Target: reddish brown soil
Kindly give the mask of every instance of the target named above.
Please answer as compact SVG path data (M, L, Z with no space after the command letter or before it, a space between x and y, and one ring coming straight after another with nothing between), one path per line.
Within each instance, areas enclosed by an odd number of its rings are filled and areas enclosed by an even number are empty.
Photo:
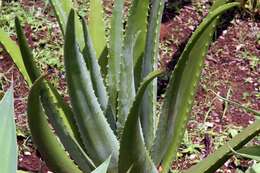
M219 38L211 45L202 75L201 83L196 97L196 101L193 107L192 120L189 124L189 132L192 133L197 127L199 123L204 123L205 114L210 108L211 110L206 121L213 124L208 128L220 134L221 134L232 124L245 127L254 121L254 117L246 112L231 105L228 106L226 114L223 117L223 112L225 108L224 102L218 99L209 89L214 91L225 97L230 88L232 92L229 98L240 103L249 103L249 106L257 110L260 110L260 100L255 96L259 91L259 85L260 73L259 63L255 70L250 67L248 59L241 59L241 53L247 51L260 58L260 46L256 40L256 34L260 32L260 23L252 20L248 18L244 20L237 18ZM173 56L163 56L161 60L161 66L167 67L168 69L172 69L177 60L176 60L192 32L205 14L201 14L196 11L194 7L186 6L180 10L178 15L173 18L170 16L166 23L162 23L161 34L161 42L165 42L171 38L169 46L173 49ZM17 127L25 132L27 131L26 118L26 98L28 94L28 87L7 54L0 54L0 74L4 74L0 80L4 83L3 90L8 88L13 77L15 92L15 110ZM19 136L18 140L20 145L19 169L43 173L47 172L46 167L39 157L30 139ZM195 156L196 159L205 157L214 150L213 137L209 134L203 134L203 136L192 136L192 140L205 146L200 152L200 156ZM184 169L190 167L195 159L187 155L176 161L172 168ZM37 46L37 42L44 36L45 32L40 32L33 36L30 26L26 25L25 30L26 34L30 41L31 47ZM43 4L39 1L22 0L23 6L26 8L33 6L41 7ZM225 164L225 172L234 172L237 165L233 163L234 159ZM51 21L55 20L47 11L46 14ZM65 91L65 84L62 80L60 87ZM167 76L162 83L162 87L166 84ZM243 97L247 91L250 96ZM247 162L245 164L241 163L242 167L248 165ZM54 69L54 73L58 75L58 71ZM249 82L244 82L249 79Z

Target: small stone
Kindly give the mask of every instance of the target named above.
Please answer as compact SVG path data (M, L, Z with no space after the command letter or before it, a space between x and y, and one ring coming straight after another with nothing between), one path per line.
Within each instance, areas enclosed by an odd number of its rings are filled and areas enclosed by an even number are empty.
M24 155L29 156L31 155L31 153L27 151L26 152L25 150Z

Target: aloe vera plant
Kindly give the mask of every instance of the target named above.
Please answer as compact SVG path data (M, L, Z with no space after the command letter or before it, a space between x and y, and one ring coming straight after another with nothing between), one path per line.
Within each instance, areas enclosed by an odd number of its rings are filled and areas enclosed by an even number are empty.
M33 84L28 99L28 120L33 140L49 168L53 171L59 173L71 173L90 172L101 164L102 168L97 168L101 172L118 173L156 173L159 165L164 173L168 173L171 163L176 157L178 148L182 140L189 116L206 53L216 26L218 17L227 10L240 6L238 2L228 3L223 0L219 0L215 2L209 14L198 27L187 44L171 77L159 117L159 123L155 125L156 112L156 77L164 73L157 69L159 36L160 26L164 4L164 0L146 0L133 0L127 19L127 26L123 28L123 0L115 0L111 20L111 25L108 39L105 33L106 28L102 19L103 11L101 0L90 0L90 13L88 22L76 15L71 1L51 0L62 31L64 36L64 58L68 90L71 101L71 107L66 103L55 88L41 75L34 62L32 54L28 46L18 18L16 18L16 28L22 59L30 80ZM218 169L232 154L232 149L238 150L260 132L260 121L256 121L235 138L230 141L227 145L222 147L214 154L195 166L196 172L212 172ZM54 132L49 127L48 121L52 125ZM192 172L192 168L186 172Z

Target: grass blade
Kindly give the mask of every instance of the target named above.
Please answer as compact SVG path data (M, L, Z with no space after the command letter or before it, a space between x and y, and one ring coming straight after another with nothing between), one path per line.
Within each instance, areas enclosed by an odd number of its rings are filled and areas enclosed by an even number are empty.
M66 125L69 130L69 132L73 132L73 135L80 141L78 137L78 131L74 123L71 112L68 111L69 106L64 106L67 104L59 97L61 97L56 89L55 89L50 85L46 85L46 83L43 83L42 86L43 91L42 89L41 95L47 99L42 99L43 103L43 105L48 111L48 107L54 105L54 103L49 102L53 96L55 96L62 106L64 112L62 118L64 121L63 123ZM20 47L22 58L24 64L26 69L29 73L30 80L33 82L38 78L40 77L40 70L37 68L33 58L33 56L26 41L26 39L21 26L18 18L16 18L15 21L16 30L18 39L18 42ZM53 124L54 119L51 115L49 118L52 124ZM50 94L50 87L52 92Z

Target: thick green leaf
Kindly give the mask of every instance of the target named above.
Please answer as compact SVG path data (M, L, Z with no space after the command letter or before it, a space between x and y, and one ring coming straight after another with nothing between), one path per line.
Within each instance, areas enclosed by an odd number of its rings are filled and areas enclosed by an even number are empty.
M42 103L50 122L53 126L57 134L60 138L66 149L82 170L89 171L93 169L94 167L90 160L84 152L82 148L82 145L78 130L76 126L73 118L73 114L69 107L66 104L59 94L56 89L55 89L50 85L42 82L41 89L41 99ZM15 21L18 39L20 47L22 53L22 57L26 68L30 75L31 81L35 81L40 75L40 71L37 68L35 63L34 63L32 54L29 48L24 35L18 18L17 17Z
M95 166L92 161L85 152L84 150L84 146L78 142L82 142L79 135L76 137L73 132L71 128L67 128L69 127L73 127L75 128L75 122L72 116L75 115L71 112L70 108L64 107L66 108L62 107L67 105L62 105L61 101L56 99L60 96L56 96L51 94L56 91L53 88L52 90L44 88L42 91L45 92L41 94L41 99L45 112L51 123L56 133L64 147L71 157L83 172L89 172L95 168ZM43 83L42 79L37 81L33 84L35 85L39 85ZM49 88L53 87L49 83ZM69 118L69 122L66 118L65 117ZM70 112L70 115L66 114ZM71 125L71 123L74 123L74 125ZM74 129L73 129L75 131L79 129ZM76 140L80 139L80 141ZM67 111L69 112L64 112Z
M131 47L132 41L133 43L133 38L136 34L136 33L140 32L137 39L136 43L134 47L134 51L133 60L133 64L136 64L137 60L141 57L143 56L145 45L147 30L148 8L149 10L149 0L133 0L129 13L126 29L126 35L125 39L124 44L125 49L130 49L127 47Z
M93 171L90 173L106 173L110 162L111 156L109 158L108 157L106 161L105 161L100 165Z
M162 13L164 8L164 4L165 0L153 0L150 14L151 13L149 17L149 22L147 36L145 49L142 69L141 76L143 78L151 72L155 70L157 67L159 42L160 22L161 24ZM141 115L140 119L144 137L145 142L148 149L150 149L152 145L154 137L154 121L156 105L157 89L157 84L155 80L154 82L149 85L144 95L141 110Z
M33 56L31 51L27 42L24 34L20 23L18 17L15 18L15 23L16 31L18 39L18 42L20 49L22 57L22 59L28 74L29 74L30 79L33 83L39 76L40 78L40 72L37 68L35 63L34 62Z
M257 121L249 126L240 133L217 150L202 161L188 169L188 170L183 172L188 173L192 173L196 172L205 173L210 173L214 172L219 168L232 156L231 153L232 153L231 148L234 150L238 150L241 148L252 139L257 135L260 133L260 122L258 119Z
M64 101L60 95L59 94L57 90L50 85L46 85L46 83L43 83L42 90L43 88L41 95L44 95L44 97L49 97L48 99L44 99L42 100L46 109L48 109L48 105L52 105L55 103L48 102L49 98L53 97L55 95L56 99L63 110L64 111L63 116L64 123L67 127L71 133L71 135L74 135L80 142L77 128L75 125L72 112L69 107ZM40 77L40 70L37 68L35 63L30 49L27 43L19 21L17 17L16 20L16 28L18 40L19 46L20 44L20 49L22 53L22 59L26 69L29 73L30 80L33 82L38 78ZM52 121L52 118L49 119ZM50 91L49 89L51 89L51 93Z
M223 5L215 10L211 11L207 17L203 21L198 28L194 33L188 43L172 75L167 89L165 98L162 109L155 141L152 152L152 157L154 161L157 165L161 162L163 168L163 172L167 172L170 166L173 159L176 158L177 150L182 140L193 102L200 76L208 46L211 41L212 36L214 32L214 27L216 23L216 18L220 15L227 10L235 7L239 5L239 3L229 3L231 4ZM215 9L215 6L212 8Z
M14 107L13 90L9 89L6 93L2 100L0 102L0 154L1 152L0 157L1 162L0 163L1 173L16 173L17 165L17 159L18 155L17 151L16 132L16 130L14 118L15 116L14 111Z
M105 54L103 54L105 50L107 45L105 29L104 14L102 3L102 0L90 0L89 5L89 13L88 17L89 21L88 22L89 30L93 43L93 47L94 47L96 51L96 55L99 60L102 56L102 58L106 58L108 57L103 55Z
M105 112L105 115L112 129L115 131L116 122L115 121L114 116L112 111L110 111L110 105L108 105L108 97L107 90L105 86L104 81L102 77L101 71L99 64L98 64L95 52L87 26L84 19L82 17L82 22L85 40L85 45L86 45L83 51L83 56L85 60L88 70L90 71L92 83L93 85L94 91L103 112Z
M23 62L22 57L20 50L15 41L12 40L7 33L5 33L0 27L0 43L11 57L14 62L18 68L21 73L28 84L30 86L32 83L26 70L25 66Z
M117 170L118 153L119 149L119 145L116 137L108 124L96 97L94 91L93 86L91 82L91 76L86 64L77 44L75 36L75 14L73 10L71 10L68 21L65 37L65 44L64 48L66 76L69 94L71 98L72 109L76 116L75 117L81 136L82 140L84 144L88 154L96 165L101 164L105 160L112 154L111 158L111 162L109 167L109 171Z
M62 173L82 173L79 169L70 158L67 153L63 148L59 141L57 139L54 133L51 129L41 107L40 101L39 94L41 87L41 82L37 82L32 87L29 94L28 101L28 111L27 109L28 122L31 132L33 141L37 148L40 152L47 165L52 171ZM38 80L42 80L41 78Z
M108 99L106 88L104 83L98 62L95 49L94 49L92 41L92 37L90 37L89 31L85 21L82 17L82 23L84 35L85 43L85 47L83 51L83 56L85 60L86 64L91 76L91 79L93 86L95 94L102 109L104 111L107 109Z
M114 6L112 14L111 24L109 46L108 53L109 51L108 70L108 80L107 84L108 86L109 100L111 103L112 112L116 115L117 101L117 97L119 88L120 70L121 59L122 55L123 43L123 10L124 0L115 0L114 2Z
M139 119L140 115L139 109L142 101L142 98L147 87L152 80L162 73L161 71L154 71L147 76L142 83L138 91L132 107L131 107L129 115L126 121L121 141L120 145L119 166L119 172L122 173L129 171L133 173L157 173L157 170L151 159L147 150L144 142L141 128Z
M53 8L57 19L59 23L60 28L64 36L65 32L65 31L69 13L70 11L73 7L73 1L71 0L49 0ZM76 34L77 40L82 51L84 47L85 47L84 42L83 32L80 21L78 17L76 17L76 24L77 36Z
M136 42L138 36L140 32L139 32L135 35L130 35L134 38L128 39L129 43L131 39L131 44L130 46L128 42L127 45L128 47L124 47L124 55L122 58L121 63L121 67L120 72L121 70L120 78L120 82L118 94L118 127L120 132L122 129L129 113L130 108L134 100L135 94L134 74L133 67L133 58L134 46Z
M146 33L147 29L147 17L148 13L149 1L147 0L134 0L130 9L125 33L125 37L123 51L123 55L121 63L120 78L119 92L118 96L119 100L118 107L118 119L120 126L119 128L123 126L129 112L130 107L134 99L136 90L135 88L134 65L135 59L138 59L144 51Z

